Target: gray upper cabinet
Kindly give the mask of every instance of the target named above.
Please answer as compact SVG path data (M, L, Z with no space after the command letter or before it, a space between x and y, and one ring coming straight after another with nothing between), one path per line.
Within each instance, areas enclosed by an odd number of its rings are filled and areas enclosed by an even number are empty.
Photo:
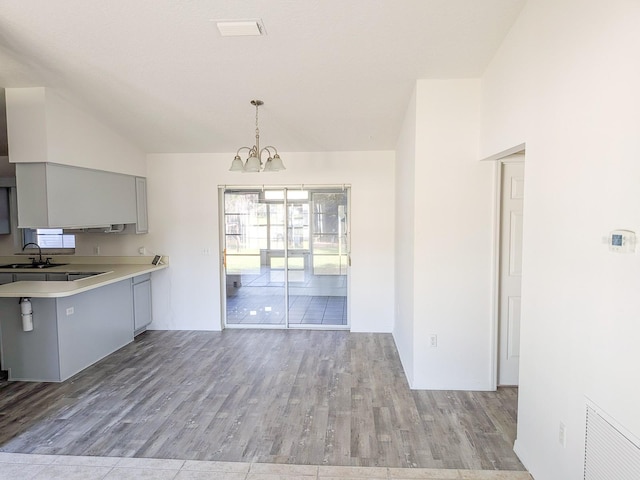
M136 203L136 215L137 213L136 230L136 234L144 233L148 233L147 199L147 193L146 178L142 177L135 177Z
M146 210L146 179L129 175L50 163L18 163L16 167L16 174L18 201L18 223L20 228L81 228L98 227L115 224L140 224L141 233L148 230ZM141 213L141 203L145 212Z
M9 192L9 188L0 186L0 234L7 234L11 233L10 209Z

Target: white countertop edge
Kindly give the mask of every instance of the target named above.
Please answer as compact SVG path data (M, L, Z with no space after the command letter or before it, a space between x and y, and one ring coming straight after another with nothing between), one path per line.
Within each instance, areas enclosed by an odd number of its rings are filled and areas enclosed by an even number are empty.
M38 298L59 298L71 296L141 275L165 269L169 265L131 264L108 265L104 264L78 264L58 267L46 270L51 273L69 270L84 271L105 271L102 274L82 279L71 281L21 281L0 285L0 298L17 298L21 297ZM24 273L26 270L15 271L13 273ZM36 273L46 273L41 270Z

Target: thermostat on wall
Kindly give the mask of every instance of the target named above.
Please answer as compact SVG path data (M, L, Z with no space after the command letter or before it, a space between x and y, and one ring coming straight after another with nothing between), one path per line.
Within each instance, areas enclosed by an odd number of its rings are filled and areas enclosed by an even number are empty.
M615 230L609 233L608 240L609 250L618 253L635 253L636 237L635 232L627 230Z

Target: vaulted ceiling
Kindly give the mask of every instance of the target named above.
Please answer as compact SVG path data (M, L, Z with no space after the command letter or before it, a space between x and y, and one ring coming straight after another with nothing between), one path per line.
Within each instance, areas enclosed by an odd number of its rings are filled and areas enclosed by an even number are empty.
M400 125L417 78L479 78L524 5L525 0L0 0L0 87L47 86L60 91L71 100L94 112L101 119L147 152L230 152L253 141L255 112L249 101L257 97L266 103L260 110L261 140L285 151L393 150ZM267 35L255 37L221 37L214 20L262 19Z

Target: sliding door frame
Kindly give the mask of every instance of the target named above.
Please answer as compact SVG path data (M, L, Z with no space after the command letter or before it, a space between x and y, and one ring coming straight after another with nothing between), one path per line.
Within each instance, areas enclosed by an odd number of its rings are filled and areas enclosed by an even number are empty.
M350 330L351 326L350 284L351 248L351 184L332 184L328 185L306 184L293 185L218 185L219 238L220 252L220 300L221 328L242 329L252 328L269 329L302 329L325 330ZM244 192L263 192L267 190L284 190L283 200L284 216L284 286L285 320L284 324L227 324L226 258L225 193L229 191ZM289 218L288 210L289 204L287 192L293 190L308 190L314 193L320 191L344 191L346 195L347 206L346 211L346 255L347 259L346 274L346 325L331 325L295 323L290 325L289 318ZM267 238L270 243L270 229L268 225ZM312 243L311 226L310 224L309 242Z

